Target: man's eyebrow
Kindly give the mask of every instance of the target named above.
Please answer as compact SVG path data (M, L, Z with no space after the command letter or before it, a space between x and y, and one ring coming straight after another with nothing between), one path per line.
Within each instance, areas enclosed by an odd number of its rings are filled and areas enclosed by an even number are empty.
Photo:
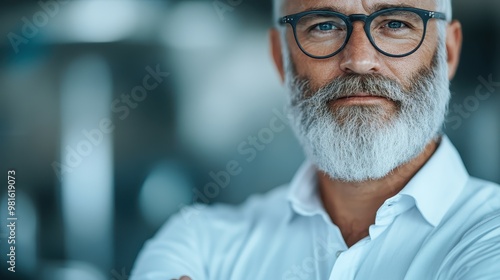
M394 4L382 3L378 3L371 6L370 6L368 11L370 14L384 9L395 8L415 8L406 4ZM335 6L314 6L308 8L301 12L316 11L326 11L337 12L345 14L347 14L345 9L340 8Z
M394 8L416 8L407 4L395 4L381 3L377 3L370 7L370 8L369 12L372 13L385 9Z

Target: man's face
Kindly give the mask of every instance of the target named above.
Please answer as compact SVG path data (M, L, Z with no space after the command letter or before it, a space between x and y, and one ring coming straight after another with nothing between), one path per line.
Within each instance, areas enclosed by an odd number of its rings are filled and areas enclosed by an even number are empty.
M419 154L431 140L437 136L443 122L450 94L448 87L448 71L444 38L438 39L438 20L430 20L428 26L426 39L420 48L412 55L401 58L392 58L378 52L370 43L364 31L362 22L355 22L353 33L346 48L335 56L327 59L313 59L303 53L296 44L290 27L288 28L286 38L289 54L286 64L286 82L290 92L289 113L296 133L303 145L309 158L323 171L334 179L346 181L364 181L382 178L398 166L408 162ZM311 9L329 8L345 14L370 14L380 9L381 4L385 7L403 3L395 1L285 1L285 14L292 14ZM404 1L403 5L429 10L436 10L435 0L424 1Z
M363 22L354 22L354 31L345 49L334 57L327 59L312 59L303 53L296 44L293 34L292 28L288 27L286 37L291 59L296 66L297 75L310 80L312 89L316 89L329 83L334 79L347 73L360 74L376 73L396 81L404 86L408 86L409 80L413 74L423 67L429 67L438 43L437 21L431 20L428 25L426 39L416 53L404 58L390 58L378 52L370 43L363 29ZM436 7L436 0L354 0L342 0L338 1L324 0L309 0L305 1L289 0L284 0L284 14L289 15L311 9L319 9L327 7L347 15L356 14L371 14L382 6L401 5L435 11ZM379 102L379 106L384 106L389 109L392 105L387 102Z

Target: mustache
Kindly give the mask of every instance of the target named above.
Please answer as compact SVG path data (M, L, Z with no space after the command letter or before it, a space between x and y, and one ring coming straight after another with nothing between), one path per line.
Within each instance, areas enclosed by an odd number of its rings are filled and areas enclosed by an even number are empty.
M366 74L345 74L334 79L327 84L317 89L312 88L309 77L302 77L295 75L291 82L292 93L290 97L290 106L308 107L311 106L323 106L327 103L334 100L353 96L360 94L382 97L392 101L399 107L406 103L410 102L414 99L421 97L421 92L428 90L430 85L425 82L435 80L437 73L433 70L437 67L438 59L437 52L433 59L431 66L425 66L421 68L408 79L408 85L406 86L395 80L378 73Z
M372 96L383 97L396 103L403 101L409 92L401 84L394 80L379 74L347 74L336 78L327 84L317 89L311 87L310 79L306 78L296 78L294 82L294 88L298 89L292 98L292 105L298 105L301 103L324 103L343 98L351 97L359 94L363 94Z

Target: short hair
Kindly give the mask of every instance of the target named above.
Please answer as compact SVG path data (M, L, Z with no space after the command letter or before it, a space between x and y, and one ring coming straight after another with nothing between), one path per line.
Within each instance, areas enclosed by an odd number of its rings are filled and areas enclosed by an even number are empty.
M452 7L451 0L436 0L437 2L437 11L445 13L448 21L451 21L452 17ZM285 0L273 0L273 20L275 24L277 24L280 17L282 17L282 7Z

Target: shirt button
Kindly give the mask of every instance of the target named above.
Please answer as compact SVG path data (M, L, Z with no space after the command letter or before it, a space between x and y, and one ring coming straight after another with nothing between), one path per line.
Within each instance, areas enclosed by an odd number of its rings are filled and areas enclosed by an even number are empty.
M341 251L337 251L336 256L337 258L345 251L339 250Z

